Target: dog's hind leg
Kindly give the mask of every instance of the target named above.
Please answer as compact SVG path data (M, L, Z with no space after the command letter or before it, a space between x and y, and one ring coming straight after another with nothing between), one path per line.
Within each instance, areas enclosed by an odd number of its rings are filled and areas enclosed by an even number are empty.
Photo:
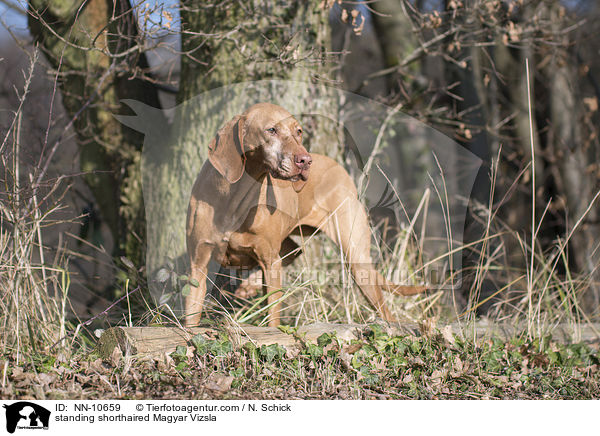
M243 280L235 292L236 297L245 299L252 298L257 295L262 288L263 284L263 274L262 269L259 268L251 272L247 278ZM290 265L300 254L302 252L297 244L289 237L284 239L279 254L283 267Z

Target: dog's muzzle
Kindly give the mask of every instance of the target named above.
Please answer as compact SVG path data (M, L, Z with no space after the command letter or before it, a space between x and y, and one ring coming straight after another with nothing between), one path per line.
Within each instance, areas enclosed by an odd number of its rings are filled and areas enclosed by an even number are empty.
M312 161L312 157L307 153L300 154L294 155L294 163L299 171L298 175L299 179L305 181L308 179L308 175Z

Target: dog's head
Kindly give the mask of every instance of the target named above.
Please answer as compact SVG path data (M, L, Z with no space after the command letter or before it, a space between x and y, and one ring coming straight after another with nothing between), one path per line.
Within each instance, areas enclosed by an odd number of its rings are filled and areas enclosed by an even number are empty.
M297 192L301 189L308 178L309 171L312 160L309 154L302 144L302 128L295 118L288 112L279 106L267 103L259 103L249 108L242 114L235 117L221 128L209 146L209 158L212 165L231 183L237 182L241 177L245 169L255 176L259 176L269 173L275 178L292 181Z

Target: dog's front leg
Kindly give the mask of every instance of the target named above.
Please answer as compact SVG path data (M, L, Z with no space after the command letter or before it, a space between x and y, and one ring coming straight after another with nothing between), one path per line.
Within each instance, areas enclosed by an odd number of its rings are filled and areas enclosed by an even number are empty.
M275 327L280 325L281 299L283 293L281 289L282 287L282 263L280 259L276 259L278 260L263 268L263 277L268 295L267 300L269 307L269 326Z
M212 246L204 245L199 247L190 254L191 262L191 282L197 282L199 286L194 286L190 285L191 290L185 301L185 325L189 327L197 325L201 318L202 310L207 288L208 266L212 252Z

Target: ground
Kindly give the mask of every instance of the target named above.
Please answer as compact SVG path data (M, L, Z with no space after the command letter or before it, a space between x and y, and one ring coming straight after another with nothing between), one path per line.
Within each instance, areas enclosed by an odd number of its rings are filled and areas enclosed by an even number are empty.
M249 343L236 350L226 337L209 340L197 336L190 344L161 359L143 360L115 355L108 361L101 361L93 351L72 356L42 354L28 356L27 361L17 363L13 357L5 359L1 366L3 373L1 395L3 399L297 399L585 399L600 398L600 353L596 347L584 344L561 345L548 338L533 339L515 338L509 341L490 340L479 344L459 340L457 336L438 333L420 337L404 336L389 337L377 324L364 329L359 340L344 342L329 334L322 335L317 344L305 343L297 350L288 350L277 345L254 347Z

